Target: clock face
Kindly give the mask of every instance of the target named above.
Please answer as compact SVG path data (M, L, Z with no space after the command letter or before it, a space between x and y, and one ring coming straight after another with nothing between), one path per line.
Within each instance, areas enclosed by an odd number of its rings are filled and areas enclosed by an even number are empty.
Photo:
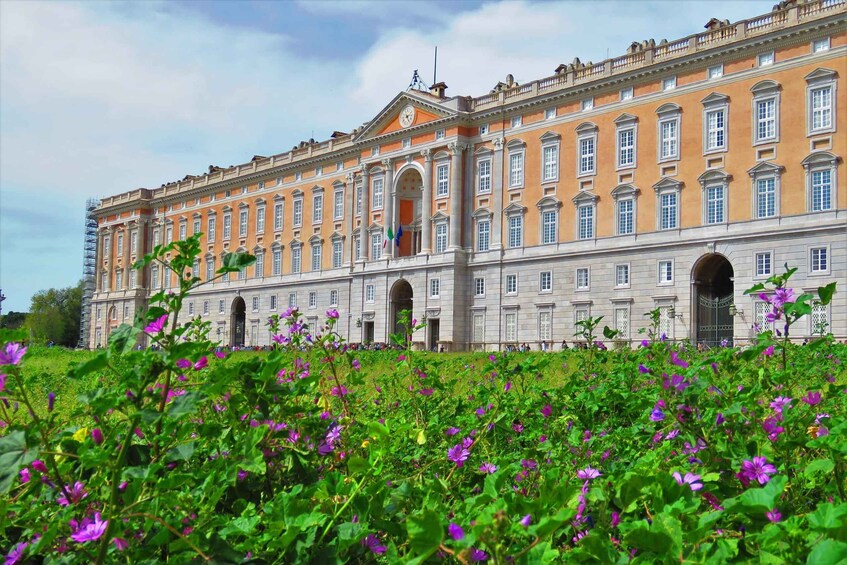
M414 121L415 117L415 109L412 105L407 105L401 112L399 117L400 125L405 128L411 126Z

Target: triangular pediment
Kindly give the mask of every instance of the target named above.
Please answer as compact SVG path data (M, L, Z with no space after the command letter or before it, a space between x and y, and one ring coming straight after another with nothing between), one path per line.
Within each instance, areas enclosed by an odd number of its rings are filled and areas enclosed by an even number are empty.
M523 214L527 211L527 208L516 202L513 202L506 207L505 207L503 211L504 215L508 215Z
M721 104L725 104L729 102L729 97L723 94L715 92L714 91L700 101L705 106Z
M362 141L394 133L406 131L414 131L422 129L428 124L458 115L455 111L440 104L431 95L412 91L408 91L400 93L369 122L362 127L355 135L355 141ZM406 109L411 107L411 111Z
M784 171L785 167L768 161L762 161L746 171L751 177L755 177L759 175L773 174L778 175Z

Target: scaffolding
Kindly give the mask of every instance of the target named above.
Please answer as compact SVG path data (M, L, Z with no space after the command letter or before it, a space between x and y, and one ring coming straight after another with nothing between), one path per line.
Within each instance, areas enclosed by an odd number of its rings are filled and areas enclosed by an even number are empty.
M83 254L82 299L80 325L80 331L78 347L83 348L87 347L90 339L91 309L91 302L95 288L95 280L97 249L97 220L95 212L100 203L99 199L87 199L86 204L84 245Z

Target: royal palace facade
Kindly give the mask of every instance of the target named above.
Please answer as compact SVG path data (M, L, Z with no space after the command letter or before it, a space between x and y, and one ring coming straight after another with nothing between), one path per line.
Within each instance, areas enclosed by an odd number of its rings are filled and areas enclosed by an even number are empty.
M847 149L847 3L843 0L785 1L768 14L736 23L712 19L703 32L678 40L633 42L623 55L597 63L561 64L550 77L519 85L509 77L484 96L447 96L444 83L400 93L373 119L349 133L335 132L326 142L304 141L290 151L187 177L154 189L138 189L103 199L98 210L97 270L89 344L104 345L111 331L147 307L149 295L178 284L165 264L133 272L131 264L158 245L202 231L202 253L193 274L211 280L227 252L246 251L258 257L254 267L196 289L180 316L210 321L212 338L235 347L269 345L268 316L296 305L311 323L322 321L328 308L340 311L338 330L349 342L388 341L400 309L428 322L413 338L421 348L496 349L509 345L572 342L577 320L599 316L624 339L642 339L636 332L650 323L644 313L659 307L661 330L671 338L713 343L723 340L749 341L756 325L766 327L767 303L742 291L789 266L798 267L791 286L810 291L836 279L841 287L829 305L815 304L812 316L793 331L797 339L828 330L841 339L847 334L847 182L843 160Z

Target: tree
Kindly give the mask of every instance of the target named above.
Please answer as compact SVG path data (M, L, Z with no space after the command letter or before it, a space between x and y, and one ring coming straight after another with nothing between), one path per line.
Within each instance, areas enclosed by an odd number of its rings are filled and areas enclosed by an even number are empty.
M11 311L0 317L0 328L13 329L17 329L23 326L28 313Z
M26 326L29 330L33 341L43 343L52 342L58 345L73 347L78 343L82 298L82 281L77 286L60 289L51 289L40 291L33 296L29 315L26 320Z

